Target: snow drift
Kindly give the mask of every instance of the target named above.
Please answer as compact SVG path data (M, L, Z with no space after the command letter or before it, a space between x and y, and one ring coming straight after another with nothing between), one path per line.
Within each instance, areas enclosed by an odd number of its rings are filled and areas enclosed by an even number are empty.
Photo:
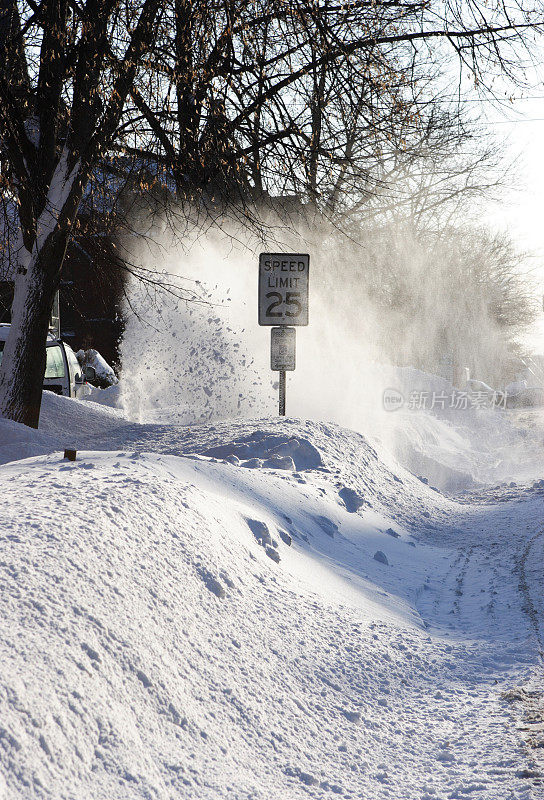
M193 430L125 422L109 409L56 398L49 404L65 414L62 429L32 434L36 446L62 441L72 412L71 434L109 449L80 452L76 462L63 461L61 451L0 466L2 550L0 565L0 772L5 800L131 798L222 800L347 797L443 800L477 793L479 800L531 797L525 757L501 693L531 677L536 654L533 630L521 611L515 588L501 577L503 596L492 612L492 569L475 560L473 585L465 591L455 570L457 550L483 521L476 508L454 504L408 473L359 434L324 423L278 419L196 426ZM452 582L457 589L455 614L439 592ZM505 625L502 610L507 601L512 607ZM468 637L463 629L465 614L471 625ZM13 426L2 420L0 434Z

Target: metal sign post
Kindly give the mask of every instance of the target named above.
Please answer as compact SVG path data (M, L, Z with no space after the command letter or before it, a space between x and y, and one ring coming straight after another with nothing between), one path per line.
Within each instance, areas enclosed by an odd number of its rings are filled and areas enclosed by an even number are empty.
M259 260L259 325L272 326L271 331L271 369L279 372L279 416L285 416L286 402L286 371L294 371L296 364L296 329L289 326L308 325L309 254L295 254L261 253Z
M279 416L285 416L286 402L286 370L279 370Z

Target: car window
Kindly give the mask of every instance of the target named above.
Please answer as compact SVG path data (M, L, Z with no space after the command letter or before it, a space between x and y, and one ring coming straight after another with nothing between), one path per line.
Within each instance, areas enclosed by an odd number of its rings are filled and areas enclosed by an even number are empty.
M57 345L46 348L47 358L45 374L45 379L56 378L63 378L65 375L65 369L63 356L60 346Z

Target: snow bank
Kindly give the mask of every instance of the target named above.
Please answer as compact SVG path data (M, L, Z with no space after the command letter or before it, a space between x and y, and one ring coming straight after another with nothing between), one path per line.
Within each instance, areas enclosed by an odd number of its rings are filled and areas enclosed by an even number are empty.
M414 475L425 478L430 485L450 494L508 482L532 482L542 478L541 442L544 438L544 410L450 409L385 411L383 407L383 387L396 388L406 399L415 391L452 393L451 384L439 377L408 368L396 368L374 365L367 389L366 400L355 417L349 417L349 422L379 448L382 462L390 458L395 470L401 464ZM0 462L45 453L68 446L110 448L110 432L115 432L115 446L123 447L123 442L149 441L149 449L158 449L162 452L184 453L203 429L208 437L218 430L217 441L208 447L225 446L224 435L229 439L233 459L243 460L251 466L260 466L257 461L277 460L266 465L290 469L297 465L284 445L281 455L271 443L270 452L257 451L256 444L231 441L230 431L245 430L244 421L211 425L172 426L187 417L187 409L176 409L160 403L146 425L138 425L127 418L126 386L122 383L107 389L95 389L84 402L45 393L40 420L40 437L34 437L27 431L6 433L0 440Z
M63 461L60 452L0 466L0 549L0 771L10 800L134 799L275 800L337 796L403 800L464 796L477 790L478 800L529 799L525 759L500 693L530 676L536 656L531 625L516 606L516 590L501 576L501 603L513 605L507 616L485 610L494 593L492 569L479 560L473 564L475 601L455 571L457 544L472 540L482 514L451 502L406 472L359 434L323 423L273 419L197 426L193 429L128 424L108 409L54 397L47 400L43 423L51 433L31 432L33 442L46 435L59 436L59 420L110 450L79 452L76 462ZM451 597L471 622L468 640L440 590L453 582ZM291 459L288 470L273 459Z
M249 253L209 243L180 256L176 248L169 248L166 268L175 275L194 280L203 302L183 304L171 298L155 303L142 286L133 286L130 305L139 313L129 316L121 348L122 364L119 404L128 418L147 424L191 425L224 419L272 416L277 409L277 375L269 370L269 331L257 326L255 285L256 263ZM507 415L492 409L452 409L387 413L382 403L385 389L400 391L407 402L412 392L445 393L451 397L452 386L446 379L408 367L393 367L372 361L372 340L353 333L358 328L329 305L317 274L311 288L312 322L308 328L297 328L297 369L287 376L287 413L293 417L335 422L381 441L404 466L443 491L455 492L509 480L533 480L541 477L541 459L535 448L527 459L526 441L510 411Z
M60 441L66 442L66 446L90 437L111 431L126 423L121 411L115 408L92 402L95 396L83 402L76 399L57 395L50 392L44 392L42 398L42 404L40 416L39 430L48 435L56 437Z
M46 434L10 420L0 418L0 465L18 459L24 459L32 456L50 452L58 448L58 443L55 437Z
M93 438L113 431L128 424L120 410L100 405L89 400L82 402L75 399L57 395L51 392L43 392L39 428L35 430L21 424L0 418L0 464L31 456L40 455L75 447L80 448L85 442L88 447Z
M84 402L90 402L95 403L119 410L121 413L121 388L118 382L117 384L105 388L101 388L93 386L90 387L90 394L82 398Z
M411 547L402 528L399 540L345 508L342 500L313 482L199 459L93 452L70 464L54 456L4 466L0 472L4 505L1 512L3 558L0 579L1 626L0 759L10 799L55 798L266 798L345 796L420 798L434 787L433 797L477 783L486 771L479 798L503 798L504 775L494 779L484 753L500 742L500 752L515 752L513 734L502 724L494 733L489 714L496 714L497 690L483 673L479 677L479 706L460 689L474 668L465 662L462 643L436 643L429 663L429 640L412 600L441 551ZM457 705L462 710L463 726L487 733L469 744L452 734ZM433 694L436 711L431 726L425 699ZM373 559L378 548L387 553L388 566ZM509 788L524 785L509 769Z
M453 386L443 378L414 369L374 365L369 381L368 401L364 408L364 422L352 419L352 425L385 446L400 463L414 474L425 478L432 485L449 494L514 481L521 483L538 480L542 473L541 443L544 439L544 408L518 411L487 407L450 408ZM402 394L405 404L400 410L387 412L383 406L383 397L385 389L394 389ZM428 397L428 407L420 410L409 408L410 396L423 394ZM433 395L447 397L443 409L438 403L431 409Z

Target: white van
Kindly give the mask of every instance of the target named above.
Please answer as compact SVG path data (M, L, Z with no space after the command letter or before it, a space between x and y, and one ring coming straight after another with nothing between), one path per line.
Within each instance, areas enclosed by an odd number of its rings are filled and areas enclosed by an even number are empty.
M56 338L49 332L46 344L46 367L43 385L44 390L52 391L57 394L72 397L83 397L91 393L91 389L86 379L93 380L95 371L92 367L87 367L84 373L73 351L68 344ZM0 364L3 351L10 329L10 323L0 323Z

